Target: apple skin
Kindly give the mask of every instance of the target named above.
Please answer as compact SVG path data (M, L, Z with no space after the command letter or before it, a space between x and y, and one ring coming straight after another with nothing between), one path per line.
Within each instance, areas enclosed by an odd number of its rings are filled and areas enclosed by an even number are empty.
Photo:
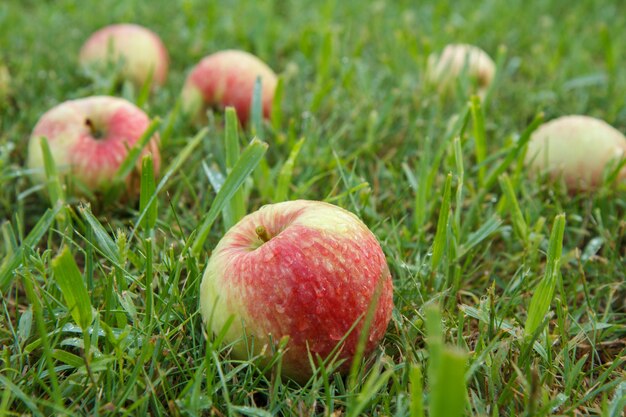
M588 116L576 115L570 115L555 119L542 125L534 132L529 143L525 158L525 162L532 174L549 174L553 180L562 178L570 191L578 191L593 190L601 184L605 167L610 163L617 163L622 158L626 157L626 139L623 134L602 120ZM619 176L620 180L626 179L626 166L620 172Z
M289 338L282 362L282 373L298 382L306 381L312 374L307 347L314 357L326 358L355 323L365 315L372 301L376 302L374 316L366 343L366 353L370 353L384 336L393 308L393 284L384 254L375 236L354 214L331 204L315 201L297 200L268 205L245 217L225 234L213 252L205 270L200 290L201 313L210 333L218 334L230 317L234 319L224 339L225 343L235 342L232 352L233 357L242 359L249 358L242 335L254 338L254 354L263 354L266 361L272 349L267 346L285 337ZM347 337L338 357L346 360L340 371L345 372L354 354L362 326L361 321ZM257 226L263 226L272 238L264 243L256 233Z
M141 137L151 122L148 116L135 105L121 98L105 96L95 96L81 99L67 101L52 108L43 115L34 128L29 141L27 165L32 171L32 179L34 183L42 183L46 182L43 157L39 138L46 137L55 163L60 174L69 182L79 182L92 192L102 191L110 182L127 155L129 150ZM159 137L155 133L142 153L152 153L155 175L159 172L160 164L160 156L158 147ZM138 188L135 183L131 186L132 174L127 181L128 190L136 193ZM101 138L94 137L94 129L102 133ZM141 171L141 157L137 164L137 172ZM80 190L71 189L80 195Z
M469 44L448 44L440 54L433 53L429 56L427 65L426 78L429 83L436 86L440 94L448 94L453 91L457 78L467 71L467 75L477 89L476 93L483 98L488 88L494 79L496 68L494 61L490 58L488 54L480 48Z
M224 50L210 55L202 59L191 71L186 80L181 94L184 112L197 121L201 119L207 107L214 107L223 108L233 105L242 124L246 124L250 116L254 87L257 77L261 77L262 87L262 100L263 117L270 118L272 104L277 83L277 77L273 70L257 57L247 52L236 50Z
M164 84L167 76L169 61L169 57L165 46L157 34L147 28L134 24L114 24L103 28L92 34L84 44L81 49L79 57L80 65L94 67L102 66L111 61L116 62L123 60L122 76L133 83L138 88L142 87L150 76L151 72L153 84L160 86Z

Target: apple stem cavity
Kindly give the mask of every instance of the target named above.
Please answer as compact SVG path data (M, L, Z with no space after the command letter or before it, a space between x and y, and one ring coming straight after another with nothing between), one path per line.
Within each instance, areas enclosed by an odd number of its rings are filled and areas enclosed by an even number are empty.
M266 230L264 226L261 225L256 227L255 231L260 240L264 243L270 241L271 237L267 230Z
M97 128L94 124L91 119L87 118L86 117L85 123L88 127L94 139L102 139L104 136L104 132Z

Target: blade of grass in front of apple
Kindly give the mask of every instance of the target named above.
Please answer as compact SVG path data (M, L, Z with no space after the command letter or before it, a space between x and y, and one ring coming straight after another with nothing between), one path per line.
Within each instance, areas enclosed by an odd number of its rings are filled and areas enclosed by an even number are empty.
M210 208L198 230L198 234L192 246L192 252L195 256L199 254L207 238L211 228L218 215L239 188L260 162L268 148L268 144L254 137L242 154L223 184L212 203Z
M560 274L560 266L565 226L565 214L560 214L555 217L549 243L549 248L544 276L532 296L528 310L528 315L526 320L524 333L526 337L530 337L534 335L543 321L550 307L551 302L553 298L558 278Z
M227 107L225 111L226 126L225 133L225 139L226 173L230 173L240 157L240 149L238 129L238 121L236 112L233 107ZM244 190L240 187L233 195L228 204L223 210L224 226L226 232L246 214L246 209L244 199Z
M35 247L39 241L52 225L56 216L62 208L61 204L56 206L57 207L47 209L33 228L22 242L20 246L3 266L0 270L0 290L2 293L6 292L6 289L11 282L15 275L15 271L23 260L23 257L25 248L31 249Z
M47 189L51 207L54 207L58 202L62 203L65 201L65 197L63 189L61 185L56 165L51 153L47 139L44 137L40 137L40 145L43 157Z

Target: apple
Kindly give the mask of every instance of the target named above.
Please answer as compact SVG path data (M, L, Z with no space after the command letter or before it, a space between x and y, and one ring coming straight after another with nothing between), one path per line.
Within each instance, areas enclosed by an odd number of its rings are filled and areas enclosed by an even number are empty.
M195 120L201 119L207 107L216 107L222 109L229 105L234 107L241 122L245 124L249 118L255 83L259 76L262 83L262 92L261 96L263 115L266 119L270 116L274 94L277 83L277 76L265 63L250 53L238 50L224 50L210 55L202 59L190 72L185 82L182 92L183 111Z
M452 92L459 77L466 74L475 88L479 96L483 97L494 78L496 70L495 64L488 54L478 47L466 44L448 44L440 54L433 53L429 56L427 65L426 76L427 82L435 86L441 94L446 94Z
M163 43L157 34L147 28L134 24L114 24L103 28L92 34L81 48L79 59L81 65L98 69L104 68L110 63L121 65L123 78L130 81L138 88L142 86L152 77L153 85L164 85L167 76L169 61L168 53Z
M297 200L268 205L246 216L224 235L212 253L205 270L200 289L200 303L201 313L210 333L218 334L230 318L235 318L224 337L225 343L233 343L232 356L243 359L248 357L245 335L253 340L254 352L266 360L270 355L272 343L288 338L282 364L282 373L297 381L305 381L313 374L308 356L326 358L347 334L338 356L345 361L340 370L345 371L355 353L364 317L371 305L374 313L366 343L366 354L374 349L385 333L393 308L393 284L384 254L375 236L357 216L339 207L324 202Z
M29 141L27 164L32 173L33 183L42 183L46 181L43 156L40 144L40 137L46 137L54 161L61 176L71 185L78 185L91 192L104 191L111 181L133 145L139 140L149 125L150 120L144 112L132 103L120 98L105 96L96 96L80 99L67 101L52 108L43 115L34 128ZM142 152L152 154L155 174L160 169L160 159L158 144L158 134L155 134ZM137 192L131 185L131 175L127 182L130 191ZM69 191L78 194L86 194L77 189L73 187ZM137 171L141 169L141 157L137 164Z
M617 164L621 159L626 157L626 139L623 134L602 120L587 116L575 115L561 117L544 124L535 131L530 140L525 158L525 162L532 174L548 174L554 179L562 178L569 189L573 191L591 190L597 188L602 182L604 171L608 164ZM626 179L626 166L618 173L621 180Z

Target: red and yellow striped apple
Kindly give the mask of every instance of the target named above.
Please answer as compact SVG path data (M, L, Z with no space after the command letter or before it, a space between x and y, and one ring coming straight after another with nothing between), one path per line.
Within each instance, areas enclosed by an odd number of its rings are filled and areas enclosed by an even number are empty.
M32 171L32 178L35 183L45 183L44 161L39 139L44 136L48 141L52 157L60 173L68 183L84 187L91 192L103 191L110 183L121 164L127 156L128 151L143 134L149 125L150 121L147 115L138 107L124 99L106 96L96 96L87 98L67 101L56 106L44 114L35 126L29 141L27 164ZM151 153L156 174L160 166L160 156L158 146L158 134L154 134L143 152ZM80 187L71 187L71 191L81 194ZM140 160L136 169L140 171Z
M230 106L234 107L241 122L245 124L249 118L255 83L257 78L261 77L262 89L261 97L263 116L267 118L270 116L273 99L277 82L277 76L265 63L250 53L237 50L225 50L210 55L201 60L192 70L188 76L183 88L182 95L183 109L190 117L196 119L200 118L207 107L216 107L221 109Z
M122 77L130 81L138 88L144 85L147 80L152 77L153 85L164 85L167 76L169 61L168 53L163 43L157 34L147 28L134 24L114 24L103 28L93 33L81 48L79 59L82 66L101 68L110 63L116 64L121 62L122 68Z
M525 161L532 174L548 174L554 179L562 178L570 191L593 190L601 184L606 165L619 163L622 158L626 158L626 139L622 133L604 121L593 117L577 115L571 115L558 118L542 125L534 132L528 146ZM626 166L619 173L619 180L626 180Z
M371 305L373 317L366 340L366 352L371 352L382 339L390 319L393 306L393 284L384 254L375 236L357 216L337 206L317 201L296 200L264 206L259 210L245 217L226 233L212 253L204 274L200 291L200 304L202 316L210 332L219 333L230 318L235 318L225 336L225 342L235 342L232 354L238 358L247 358L246 342L241 338L244 334L254 340L254 353L268 355L270 343L288 337L287 348L283 356L282 371L285 375L302 382L312 375L308 352L325 359L346 335L339 357L346 360L341 370L345 370L354 354L362 327L364 317Z

